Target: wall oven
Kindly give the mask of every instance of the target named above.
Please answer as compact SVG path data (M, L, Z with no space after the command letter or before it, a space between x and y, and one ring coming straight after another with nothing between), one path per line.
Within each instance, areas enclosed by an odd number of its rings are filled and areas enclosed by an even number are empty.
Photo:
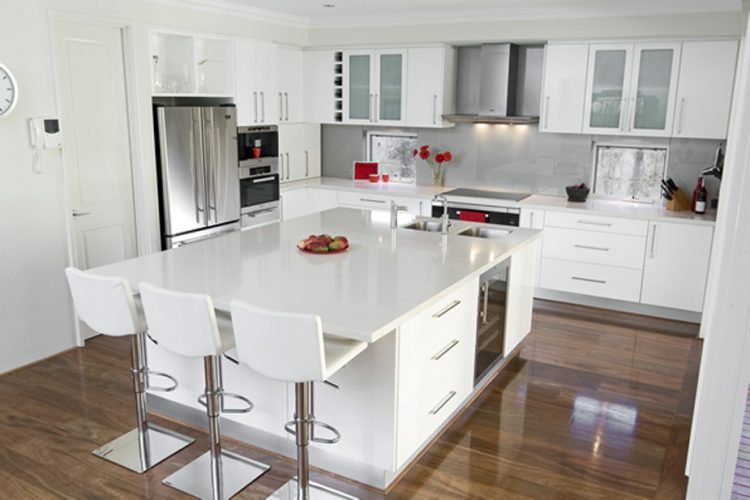
M277 166L268 165L256 167L240 167L240 188L241 226L245 228L280 220L280 180Z

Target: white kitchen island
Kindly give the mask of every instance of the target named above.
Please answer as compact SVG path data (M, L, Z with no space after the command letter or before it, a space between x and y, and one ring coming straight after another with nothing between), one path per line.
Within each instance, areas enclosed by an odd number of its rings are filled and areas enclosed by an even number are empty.
M413 217L405 216L396 230L390 228L388 213L338 208L97 268L91 272L125 277L136 291L143 281L174 290L210 294L219 311L228 311L231 300L238 299L269 308L320 315L325 334L367 341L368 349L326 383L315 385L315 417L336 427L343 436L335 445L312 445L310 464L384 490L404 469L475 393L474 363L481 274L510 259L507 287L504 354L509 357L530 330L534 287L541 231L515 228L501 239L487 239L456 234L478 224L453 220L449 235L403 228ZM282 428L293 417L293 386L264 378L243 366L224 359L224 389L252 399L256 408L248 414L222 416L223 433L252 445L295 457L294 440ZM148 348L149 368L176 376L181 386L174 392L148 394L153 411L203 427L206 414L195 398L204 390L202 360L182 358L151 344ZM334 255L302 253L295 244L310 234L347 235L351 245L349 251Z

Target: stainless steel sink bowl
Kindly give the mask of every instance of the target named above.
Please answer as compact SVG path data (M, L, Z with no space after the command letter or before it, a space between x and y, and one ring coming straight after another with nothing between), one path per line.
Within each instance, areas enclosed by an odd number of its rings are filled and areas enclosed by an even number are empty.
M478 226L474 226L457 233L458 235L475 237L489 239L500 239L508 236L511 232L510 230L490 228Z
M404 229L416 230L430 232L440 232L442 229L442 223L437 221L424 220L420 220L409 224L404 226Z

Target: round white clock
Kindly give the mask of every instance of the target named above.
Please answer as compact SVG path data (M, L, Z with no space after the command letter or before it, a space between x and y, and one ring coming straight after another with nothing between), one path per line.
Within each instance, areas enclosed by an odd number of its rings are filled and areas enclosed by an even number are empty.
M13 110L18 98L18 90L15 78L7 67L0 63L0 117L8 114Z

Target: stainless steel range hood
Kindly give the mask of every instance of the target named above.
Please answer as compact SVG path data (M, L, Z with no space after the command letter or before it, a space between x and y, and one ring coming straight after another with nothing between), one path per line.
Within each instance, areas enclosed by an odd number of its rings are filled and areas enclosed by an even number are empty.
M456 108L457 114L443 116L446 120L456 123L484 123L525 124L538 123L544 50L544 45L527 45L523 46L507 43L465 47L460 47L458 51Z

